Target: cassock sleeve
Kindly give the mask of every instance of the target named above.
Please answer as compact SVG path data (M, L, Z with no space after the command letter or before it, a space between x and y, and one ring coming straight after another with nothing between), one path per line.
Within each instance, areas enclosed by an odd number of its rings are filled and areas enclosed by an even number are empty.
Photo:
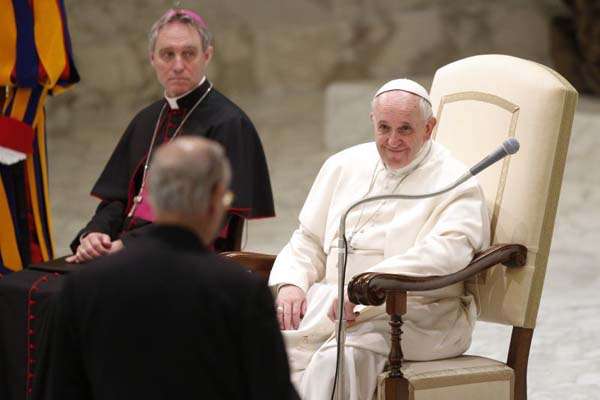
M305 227L301 225L292 235L291 239L278 255L275 262L269 277L269 285L275 289L286 284L291 284L300 288L306 293L312 284L322 279L325 274L325 264L326 256L318 238Z
M209 132L208 137L220 143L224 148L231 165L232 175L231 188L235 196L231 209L232 212L246 218L258 218L275 216L272 192L268 168L261 141L255 128L250 120L245 115L232 117L214 127Z
M122 233L120 239L125 247L129 246L133 242L139 238L143 238L149 230L151 230L153 225L150 221L146 221L141 225L135 227L135 228Z
M81 337L77 330L72 307L74 303L72 299L72 287L67 276L64 287L55 299L55 317L53 321L54 329L52 335L50 378L50 398L57 400L83 400L92 399L91 388L85 373L85 369L82 357L81 344Z
M144 154L138 147L144 148L143 143L135 146L133 136L139 117L139 113L130 123L118 143L110 158L92 190L92 195L102 199L91 219L85 227L77 233L70 246L74 253L80 243L80 238L83 234L98 232L108 234L113 241L118 238L124 222L130 179L135 167ZM130 147L134 147L133 152ZM139 154L139 157L133 157Z
M419 234L415 244L404 253L388 257L381 262L368 269L367 272L395 273L417 276L445 275L459 271L468 265L476 252L482 250L489 245L490 235L490 223L488 213L481 190L477 185L473 184L462 190L455 190L442 202L436 208Z
M269 286L275 289L285 284L292 284L300 288L306 293L311 285L325 277L326 257L324 249L324 240L329 209L332 198L332 192L339 175L339 169L330 157L324 164L318 174L310 190L300 215L300 226L292 235L291 239L278 255L269 277Z
M245 327L244 331L250 334L242 336L243 344L242 354L240 354L240 361L246 381L247 388L244 395L246 399L299 399L297 394L290 380L290 374L287 356L282 336L279 329L274 307L274 301L267 287L261 282L254 291L253 298L246 302L245 319Z
M80 243L80 239L83 234L98 232L108 234L112 240L118 239L124 220L125 204L120 201L106 201L102 200L98 206L93 217L83 229L79 231L70 246L73 252L75 252Z

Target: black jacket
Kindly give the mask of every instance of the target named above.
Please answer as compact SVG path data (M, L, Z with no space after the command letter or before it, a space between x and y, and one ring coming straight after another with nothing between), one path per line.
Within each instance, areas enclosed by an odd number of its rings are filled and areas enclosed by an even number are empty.
M241 267L206 250L195 235L185 229L157 224L152 226L147 235L115 255L104 257L83 266L81 270L68 276L56 304L56 329L53 343L50 385L52 398L64 400L177 399L279 399L298 398L290 381L286 353L275 315L272 297L264 281Z

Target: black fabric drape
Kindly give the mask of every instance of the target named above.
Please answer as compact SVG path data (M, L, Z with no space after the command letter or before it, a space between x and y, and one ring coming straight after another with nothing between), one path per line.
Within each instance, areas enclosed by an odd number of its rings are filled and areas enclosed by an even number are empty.
M25 270L6 276L0 280L0 400L31 400L35 398L45 399L39 396L39 389L45 385L48 362L48 342L51 331L51 322L53 318L53 308L52 301L53 295L59 292L62 284L62 275L45 271Z

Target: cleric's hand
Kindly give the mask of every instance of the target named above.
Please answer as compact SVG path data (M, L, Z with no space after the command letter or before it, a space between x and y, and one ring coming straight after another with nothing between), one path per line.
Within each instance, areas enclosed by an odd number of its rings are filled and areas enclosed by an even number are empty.
M118 239L120 240L113 241L111 244L110 251L109 249L109 254L112 254L123 249L124 247L122 240Z
M120 239L112 243L109 236L103 233L96 232L92 232L82 238L75 254L66 258L66 262L73 263L81 263L89 261L93 259L119 250L124 247Z
M277 314L279 325L281 330L297 330L300 322L306 311L306 297L304 291L297 286L288 284L281 287L278 292L276 300Z
M358 314L354 312L354 307L357 305L353 303L346 297L344 301L343 314L344 312L343 319L347 321L349 327L354 323L356 318ZM335 322L338 318L338 297L333 302L333 303L328 313L328 317Z

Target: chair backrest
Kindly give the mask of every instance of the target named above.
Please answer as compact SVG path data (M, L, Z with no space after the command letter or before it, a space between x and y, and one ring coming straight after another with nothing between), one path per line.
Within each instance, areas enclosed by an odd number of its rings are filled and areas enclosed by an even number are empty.
M573 117L577 101L577 92L564 78L549 68L533 62L505 55L479 55L445 65L436 72L431 89L431 98L438 124L434 133L435 140L449 148L456 157L471 166L509 137L517 138L521 145L520 151L478 175L492 218L492 243L518 243L528 247L527 266L513 270L498 265L468 284L468 288L476 297L480 310L480 319L519 327L534 328L536 320L546 268Z

